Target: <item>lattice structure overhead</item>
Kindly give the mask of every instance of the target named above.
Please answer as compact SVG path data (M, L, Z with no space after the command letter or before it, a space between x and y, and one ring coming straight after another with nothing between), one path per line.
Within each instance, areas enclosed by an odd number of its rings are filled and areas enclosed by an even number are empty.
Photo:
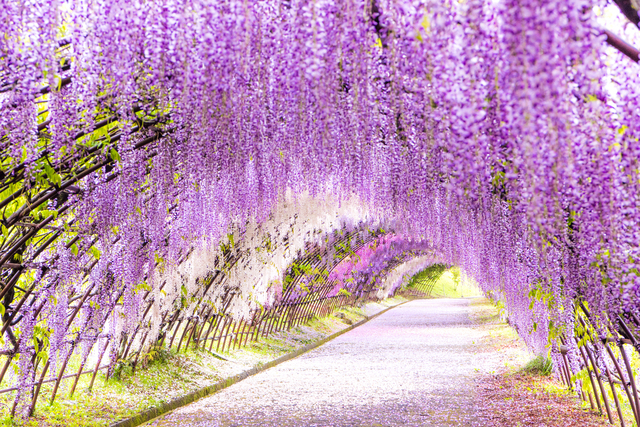
M329 298L379 298L395 291L407 275L435 262L460 265L481 287L505 301L514 324L532 347L542 350L550 338L557 369L573 385L571 374L585 367L583 333L573 328L581 320L594 325L601 339L637 345L640 247L640 199L637 84L638 37L637 14L631 2L618 1L619 7L583 1L338 1L120 1L28 2L7 0L0 5L0 208L3 214L0 259L3 363L0 378L12 394L14 413L32 412L42 385L53 383L52 400L64 377L111 366L119 360L135 360L152 345L186 346L191 342L224 345L261 334L261 325L282 325L284 309L291 323L328 309ZM66 372L71 359L78 359L78 371ZM604 347L594 344L594 354L606 354Z

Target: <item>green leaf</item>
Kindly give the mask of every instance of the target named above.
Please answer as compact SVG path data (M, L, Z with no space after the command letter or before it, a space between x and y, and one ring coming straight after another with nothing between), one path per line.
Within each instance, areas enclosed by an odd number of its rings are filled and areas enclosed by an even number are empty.
M48 163L44 163L44 169L47 176L50 182L57 185L60 185L62 180L60 176Z
M135 287L134 292L135 293L137 293L143 290L150 291L152 290L151 286L146 282L143 282L141 283Z
M118 152L113 148L112 148L110 152L111 157L114 161L118 162L122 159L121 158Z
M99 260L101 255L101 251L96 248L95 246L91 246L89 250L90 250L91 254L97 259L95 260Z
M4 316L6 310L3 304L1 302L0 304L0 315Z
M73 244L70 249L74 256L77 256L78 254L79 249L77 245L75 244Z
M57 210L53 210L43 209L38 212L44 217L53 216L55 220L56 218L57 220L58 212Z

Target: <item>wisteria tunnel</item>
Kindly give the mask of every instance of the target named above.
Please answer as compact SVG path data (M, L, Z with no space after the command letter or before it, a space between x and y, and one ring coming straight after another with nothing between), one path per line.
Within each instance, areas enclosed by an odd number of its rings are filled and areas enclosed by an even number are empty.
M534 353L550 356L556 378L615 425L640 425L640 130L638 3L632 0L262 0L0 0L0 315L0 412L10 420L28 420L44 405L90 391L98 378L108 378L123 366L142 369L150 355L163 349L178 353L195 348L221 354L347 306L382 300L397 293L423 297L446 267L456 266L508 312L509 322ZM424 279L415 287L407 284L420 271Z

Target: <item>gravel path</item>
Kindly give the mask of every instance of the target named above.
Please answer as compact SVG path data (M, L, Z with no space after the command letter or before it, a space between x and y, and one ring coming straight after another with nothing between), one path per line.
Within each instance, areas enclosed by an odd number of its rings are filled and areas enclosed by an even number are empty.
M240 382L228 388L149 423L153 426L415 426L423 425L444 426L481 426L485 423L477 415L474 378L481 374L499 370L504 363L500 355L481 350L479 344L485 332L471 323L469 299L432 299L412 301L394 309L310 352Z

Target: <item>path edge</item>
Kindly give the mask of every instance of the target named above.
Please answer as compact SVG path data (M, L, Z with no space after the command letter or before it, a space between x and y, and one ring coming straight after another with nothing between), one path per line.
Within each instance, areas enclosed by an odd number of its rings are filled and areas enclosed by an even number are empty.
M408 298L408 300L386 308L377 313L366 317L358 322L315 342L305 345L298 349L265 363L247 370L228 378L219 381L215 383L175 399L146 410L134 416L116 422L109 425L109 427L137 427L158 417L166 414L174 410L187 405L207 396L222 390L249 377L278 365L301 355L329 342L343 334L352 330L385 313L390 310L413 300Z

